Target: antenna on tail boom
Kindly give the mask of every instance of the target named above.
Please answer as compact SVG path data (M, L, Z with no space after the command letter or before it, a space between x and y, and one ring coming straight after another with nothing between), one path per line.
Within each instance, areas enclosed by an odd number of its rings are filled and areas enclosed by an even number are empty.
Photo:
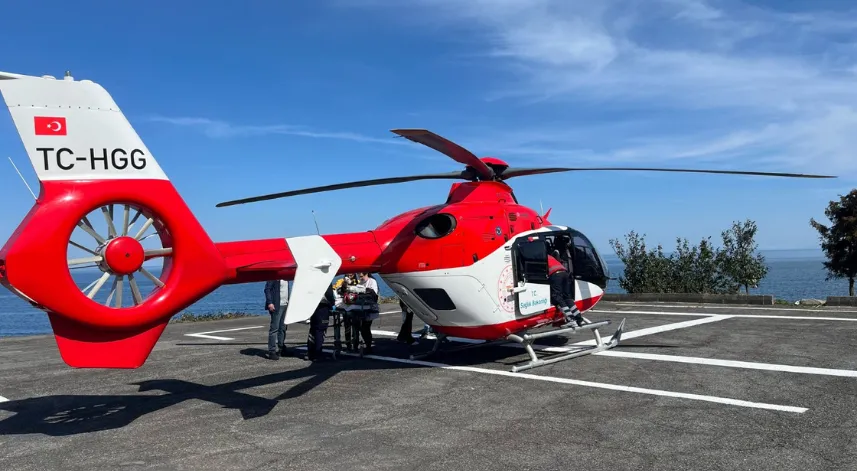
M314 210L311 210L311 211L315 225L317 230L317 234L320 235L320 231L318 225L315 215Z
M38 199L30 187L17 167L14 163L11 157L8 157L9 160L13 167L20 177L31 194L33 196L34 200L38 202Z

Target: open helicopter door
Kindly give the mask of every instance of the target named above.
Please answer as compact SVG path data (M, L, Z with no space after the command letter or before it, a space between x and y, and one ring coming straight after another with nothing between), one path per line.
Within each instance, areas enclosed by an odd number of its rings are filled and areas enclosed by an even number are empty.
M583 235L575 231L561 230L533 234L518 238L512 246L513 270L516 286L513 290L516 294L518 315L524 317L540 313L551 307L547 257L550 249L557 247L570 246L571 260L560 251L560 261L575 264L578 260L574 253L576 246L579 242L574 240L574 235ZM589 322L581 326L571 324L544 332L511 334L505 339L521 344L531 359L525 364L512 367L511 372L517 372L610 349L616 346L620 342L625 322L624 318L615 332L606 343L597 329L608 326L612 321ZM573 333L587 329L594 334L594 345L589 345L545 359L537 356L533 347L534 342L540 339L565 333ZM584 279L589 278L583 274Z
M512 247L513 267L513 274L515 282L516 311L518 315L525 317L541 313L550 308L550 289L548 277L547 248L544 237L538 234L534 234L529 236L517 238Z

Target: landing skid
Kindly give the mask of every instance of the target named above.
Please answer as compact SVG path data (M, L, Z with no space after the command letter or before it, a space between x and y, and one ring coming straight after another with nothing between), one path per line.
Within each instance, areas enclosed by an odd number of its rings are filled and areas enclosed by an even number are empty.
M473 343L462 346L445 349L441 353L451 353L484 346L505 344L511 342L515 342L522 345L531 358L526 364L511 367L511 372L517 372L607 350L619 344L625 323L624 318L608 342L604 342L598 329L611 324L610 320L584 324L583 326L572 325L534 334L525 333L521 334L511 334L504 338L492 341L482 342L463 339L454 339ZM576 333L587 329L592 332L595 338L596 345L592 347L582 347L578 350L543 359L538 358L532 344L537 340L566 333ZM440 350L440 346L451 339L444 334L437 334L432 350L426 353L410 356L411 360L423 359L437 354Z

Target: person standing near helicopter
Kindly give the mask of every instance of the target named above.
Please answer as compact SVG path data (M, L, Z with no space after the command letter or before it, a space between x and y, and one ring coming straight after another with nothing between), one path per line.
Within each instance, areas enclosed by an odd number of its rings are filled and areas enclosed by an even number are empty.
M268 338L268 350L266 358L273 360L279 360L280 356L286 356L285 337L288 327L284 322L286 310L289 302L289 282L286 280L270 280L266 282L264 289L265 299L265 308L269 313L271 317Z
M575 302L574 287L574 281L570 274L570 270L553 255L547 255L548 267L548 277L550 288L550 294L551 304L561 311L565 319L566 325L574 321L578 326L582 326L585 322ZM553 254L560 255L555 250Z
M307 353L306 358L311 361L317 361L324 360L323 351L323 347L325 339L325 335L329 322L331 311L335 306L335 298L332 285L328 285L327 289L312 315L310 319L310 328L307 339Z
M358 283L355 275L350 273L343 277L343 283L339 284L338 291L341 301L337 303L337 310L340 311L341 325L344 329L345 333L345 339L346 351L351 352L356 352L359 341L359 331L355 319L355 311L359 306L354 305L356 294L353 289Z
M378 303L380 296L380 291L377 282L370 273L359 273L359 283L355 288L356 295L354 299L354 304L358 307L353 311L354 317L352 320L359 336L355 335L352 339L356 348L359 344L359 337L362 337L364 344L364 349L363 354L372 354L372 347L373 337L371 331L372 322L380 317L379 307Z

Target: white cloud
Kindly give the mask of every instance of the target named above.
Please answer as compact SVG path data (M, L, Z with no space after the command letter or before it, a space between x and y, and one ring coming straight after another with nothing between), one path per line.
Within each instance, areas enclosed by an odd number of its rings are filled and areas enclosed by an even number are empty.
M742 167L777 165L785 169L840 174L857 170L857 75L857 13L850 11L776 11L736 1L652 0L646 2L570 0L414 0L424 10L407 16L408 26L421 22L435 26L440 21L476 36L473 45L489 63L509 73L500 80L486 84L493 87L488 99L523 101L539 107L578 107L583 115L588 107L608 105L613 109L653 110L648 122L634 132L616 132L603 123L589 136L552 132L535 130L544 123L528 120L534 131L509 136L494 148L541 155L550 154L617 161L642 161L740 159ZM538 115L538 107L526 117Z
M707 21L720 19L724 16L721 11L710 6L703 1L695 0L661 0L663 3L675 6L679 10L676 14L676 18L686 19L692 21Z
M400 145L404 143L397 139L392 134L390 138L377 138L351 132L333 132L308 129L303 126L285 125L281 124L273 125L243 125L205 118L193 117L171 117L156 116L147 118L149 121L165 123L178 126L195 127L208 136L214 138L247 137L277 134L315 138L338 139L361 142Z

